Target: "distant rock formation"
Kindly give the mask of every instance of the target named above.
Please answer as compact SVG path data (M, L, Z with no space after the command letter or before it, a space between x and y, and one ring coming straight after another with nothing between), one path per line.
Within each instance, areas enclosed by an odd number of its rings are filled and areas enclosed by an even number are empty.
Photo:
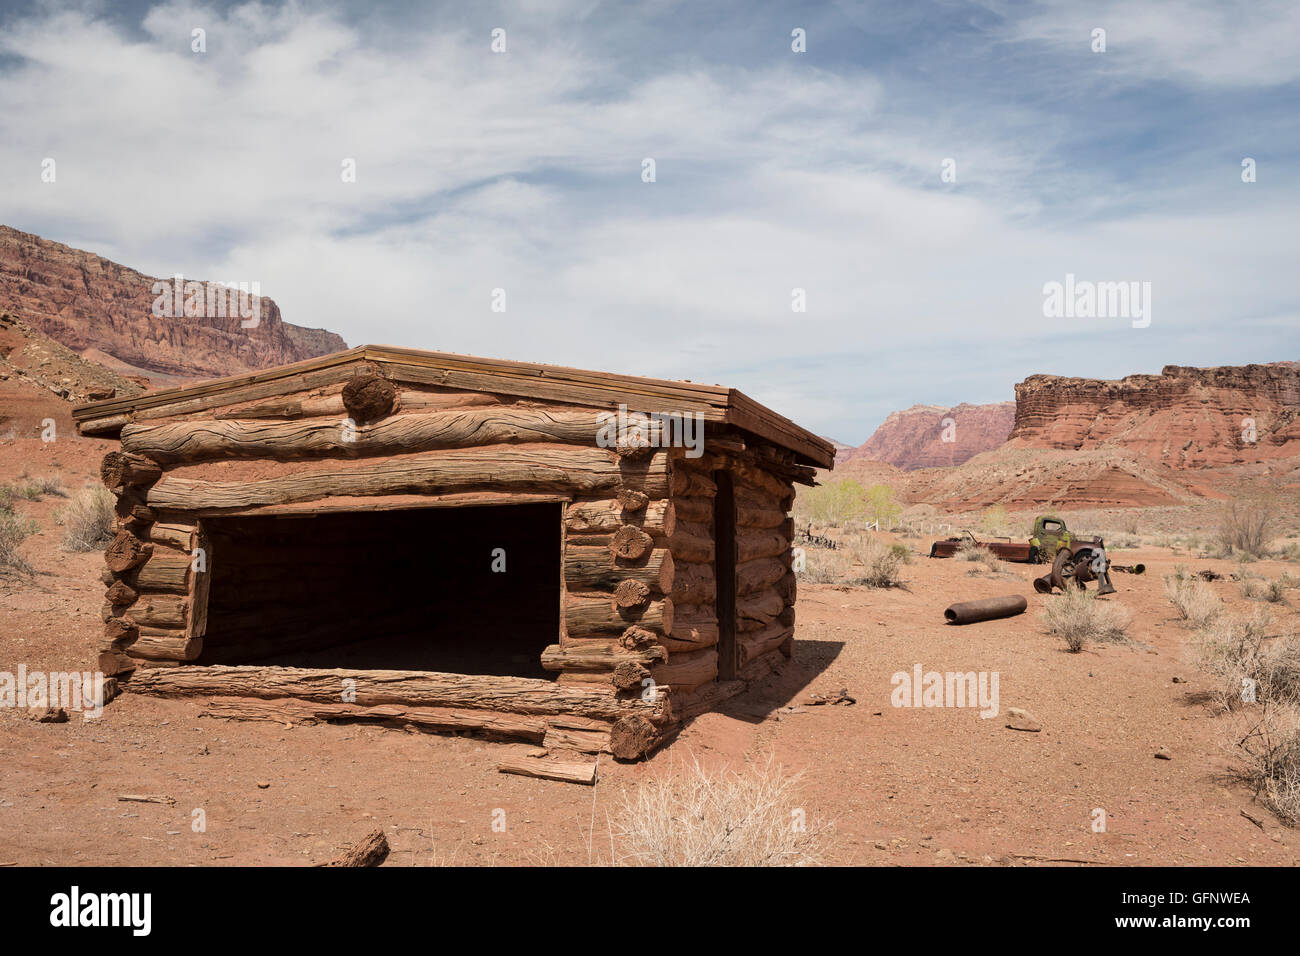
M278 306L269 298L256 298L257 326L244 328L239 315L175 316L155 315L155 283L160 281L96 255L0 225L0 310L80 354L116 359L119 370L139 370L157 385L243 373L346 349L346 343L335 333L290 325L282 320Z
M920 405L891 414L863 445L837 456L837 462L867 459L886 463L908 471L923 468L960 465L976 455L1001 446L1010 434L1015 414L1015 402L1004 402L982 405L963 404L950 408Z
M1015 419L1010 441L1014 447L1080 450L1111 448L1126 450L1174 469L1199 469L1265 461L1300 455L1300 362L1277 363L1205 369L1167 365L1159 375L1130 375L1118 381L1034 375L1017 385Z

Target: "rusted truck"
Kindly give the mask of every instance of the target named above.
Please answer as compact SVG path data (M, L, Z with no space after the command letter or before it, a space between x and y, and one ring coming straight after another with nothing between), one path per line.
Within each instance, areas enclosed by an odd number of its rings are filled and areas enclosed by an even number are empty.
M1053 570L1034 581L1035 589L1042 593L1050 593L1054 587L1063 590L1068 586L1083 588L1088 581L1097 580L1099 594L1115 593L1108 574L1112 570L1141 574L1145 569L1143 565L1113 566L1106 554L1104 540L1100 537L1084 537L1070 531L1062 519L1054 515L1041 515L1036 518L1032 534L1027 543L1005 541L981 541L969 532L931 544L930 557L951 557L966 545L985 548L1002 560L1020 563L1051 563Z

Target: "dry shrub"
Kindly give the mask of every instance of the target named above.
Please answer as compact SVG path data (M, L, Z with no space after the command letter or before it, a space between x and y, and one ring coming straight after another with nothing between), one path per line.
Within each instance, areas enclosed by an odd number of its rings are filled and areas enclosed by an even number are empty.
M1300 709L1292 705L1267 704L1259 708L1239 715L1233 726L1228 748L1240 761L1237 769L1241 778L1253 788L1258 799L1290 827L1300 824Z
M112 538L115 510L114 496L104 487L89 485L76 494L67 506L56 514L56 519L64 529L63 548L68 551L81 552L97 550Z
M1233 708L1243 701L1243 688L1253 687L1256 700L1300 706L1300 644L1291 636L1270 636L1271 617L1267 609L1260 607L1249 616L1220 615L1204 624L1197 632L1191 646L1196 664L1215 679L1216 693L1224 707Z
M625 792L610 824L615 864L633 866L787 866L818 865L821 861L823 830L798 826L800 806L797 793L801 775L788 775L769 758L765 765L752 767L743 773L705 770L697 760L684 772L645 781Z
M1180 566L1171 574L1164 577L1164 586L1166 595L1177 611L1182 619L1194 627L1202 627L1218 613L1223 605L1209 584L1200 578L1187 573L1186 569Z
M13 574L29 575L33 573L33 568L18 552L18 548L22 541L37 529L37 523L16 514L8 505L0 505L0 575Z
M1069 587L1062 595L1049 601L1041 616L1048 633L1063 638L1071 652L1078 653L1088 641L1119 643L1127 640L1127 629L1130 619L1126 610L1121 606L1098 600L1095 593Z
M1221 552L1229 554L1235 553L1251 558L1265 556L1278 510L1275 499L1270 494L1230 500L1222 509L1217 536L1217 543Z
M958 547L955 557L961 560L978 563L991 573L1001 573L1004 569L1003 564L988 548L974 543L969 539L965 539Z
M1248 617L1221 614L1200 629L1192 646L1198 665L1214 678L1216 696L1225 708L1236 711L1228 727L1227 749L1237 760L1237 772L1254 790L1257 797L1287 825L1300 824L1300 643L1293 634L1269 636L1271 618L1268 609L1259 607Z

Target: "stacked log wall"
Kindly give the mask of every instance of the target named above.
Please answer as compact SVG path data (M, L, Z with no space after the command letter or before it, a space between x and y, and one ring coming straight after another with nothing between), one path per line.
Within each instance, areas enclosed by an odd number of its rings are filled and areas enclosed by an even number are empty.
M356 511L405 496L452 499L494 495L503 503L548 492L564 500L562 625L556 642L542 653L542 665L559 672L559 681L619 698L639 696L652 667L667 664L674 623L675 556L667 545L676 530L667 451L597 448L599 410L381 380L356 388L367 370L343 376L322 372L310 387L285 392L250 386L248 402L190 400L143 411L121 425L122 451L105 462L105 481L118 496L118 540L110 547L103 670L118 674L193 661L203 652L206 574L191 564L207 516L260 514L351 501ZM613 728L555 725L574 739Z

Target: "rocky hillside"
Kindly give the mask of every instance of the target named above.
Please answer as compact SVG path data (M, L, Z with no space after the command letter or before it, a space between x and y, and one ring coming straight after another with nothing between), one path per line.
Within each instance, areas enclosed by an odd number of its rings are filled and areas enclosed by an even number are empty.
M1016 447L1082 450L1105 448L1122 449L1171 468L1211 468L1264 461L1300 455L1300 363L1282 362L1272 364L1208 368L1166 366L1159 375L1132 375L1118 381L1035 375L1018 384L1011 444Z
M981 405L961 404L952 408L919 405L891 414L863 445L837 456L837 462L866 459L887 463L904 470L960 465L976 455L1001 446L1010 434L1015 413L1015 402L1004 402Z
M257 327L242 327L240 315L184 315L184 304L177 315L156 314L156 279L89 253L0 225L0 310L82 355L96 359L124 373L139 371L158 385L242 373L345 349L347 344L335 333L285 324L275 303L264 296L256 302Z

